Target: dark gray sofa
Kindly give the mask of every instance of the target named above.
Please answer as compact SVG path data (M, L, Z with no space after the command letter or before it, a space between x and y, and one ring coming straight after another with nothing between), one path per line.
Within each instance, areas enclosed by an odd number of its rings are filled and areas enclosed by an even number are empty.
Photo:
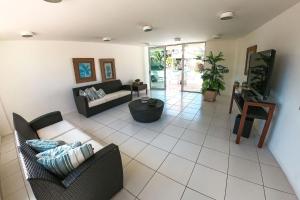
M123 188L123 173L121 157L118 146L111 144L100 149L90 158L73 171L65 178L61 179L44 168L36 161L36 152L29 147L26 143L26 140L39 138L38 134L40 129L41 130L45 129L49 131L48 127L52 127L51 132L53 132L53 129L58 123L61 129L64 123L60 112L53 112L42 116L30 122L28 122L19 115L14 113L13 117L17 147L25 176L28 181L37 200L106 200L110 199Z
M132 100L132 95L131 86L129 85L122 85L121 81L119 80L114 80L112 81L104 82L75 88L71 89L73 90L73 94L76 106L79 113L87 117L89 117L103 111L121 104ZM92 101L94 102L89 102L87 98L82 96L79 96L79 90L86 90L84 89L92 87L95 87L98 91L101 87L107 95L98 100Z

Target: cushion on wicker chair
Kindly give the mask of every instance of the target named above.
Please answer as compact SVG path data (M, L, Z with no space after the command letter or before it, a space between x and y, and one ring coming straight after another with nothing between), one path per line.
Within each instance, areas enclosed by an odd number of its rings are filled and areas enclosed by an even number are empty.
M58 155L67 153L69 150L73 149L82 145L80 141L69 144L62 145L52 149L50 149L46 151L39 153L36 155L37 158L48 157L52 158L58 156Z
M91 144L84 144L84 145L74 148L63 154L60 154L54 157L42 157L37 160L37 162L41 164L47 169L58 176L62 178L69 174L70 172L76 168L82 163L89 158L94 154L93 149Z
M62 141L47 140L39 139L33 139L31 140L27 140L26 143L32 148L38 152L43 152L49 150L50 150L64 144L66 144Z

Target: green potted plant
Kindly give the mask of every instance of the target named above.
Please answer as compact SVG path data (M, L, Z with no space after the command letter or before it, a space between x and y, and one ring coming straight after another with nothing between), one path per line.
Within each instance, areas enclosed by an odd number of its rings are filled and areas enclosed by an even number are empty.
M229 72L229 68L219 64L218 63L225 60L224 57L223 53L221 52L220 51L218 55L214 55L211 51L208 56L206 56L205 62L206 62L211 66L209 67L204 67L200 70L203 72L202 78L203 82L202 87L202 93L204 96L204 100L212 102L216 100L216 95L221 93L219 92L225 90L224 74Z

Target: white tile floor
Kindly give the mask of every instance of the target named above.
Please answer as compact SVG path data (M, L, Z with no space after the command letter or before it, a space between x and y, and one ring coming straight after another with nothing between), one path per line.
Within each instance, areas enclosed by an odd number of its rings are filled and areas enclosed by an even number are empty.
M124 171L124 189L112 199L117 200L203 200L218 199L227 200L293 200L297 199L285 176L267 148L257 149L255 145L256 138L254 133L250 139L243 139L239 146L234 143L235 136L230 134L235 114L228 115L229 97L223 96L218 97L217 102L213 103L203 102L201 94L191 93L166 93L162 91L151 91L151 96L161 99L165 102L164 114L159 121L148 124L139 123L133 120L129 112L127 104L121 105L92 117L88 119L75 112L65 115L64 118L88 133L102 141L119 145L121 153ZM1 138L0 178L3 200L23 200L34 199L29 185L23 178L14 145L14 139L11 135Z

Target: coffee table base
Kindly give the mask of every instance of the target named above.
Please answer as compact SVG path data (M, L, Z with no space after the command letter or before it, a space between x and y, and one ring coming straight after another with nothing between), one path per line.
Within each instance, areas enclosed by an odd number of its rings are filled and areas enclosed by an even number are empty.
M140 99L138 100L136 100L129 103L129 109L133 119L139 122L146 123L150 123L156 121L160 119L163 111L164 103L163 101L157 99L157 103L158 102L154 107L152 107L147 104L142 104Z

